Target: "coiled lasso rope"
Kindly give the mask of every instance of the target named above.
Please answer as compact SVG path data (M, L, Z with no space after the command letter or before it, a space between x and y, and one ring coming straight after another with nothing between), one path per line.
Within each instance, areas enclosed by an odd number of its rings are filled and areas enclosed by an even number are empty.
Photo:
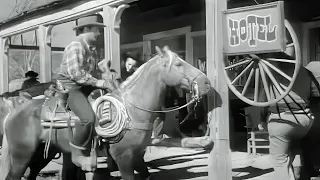
M101 117L102 118L97 120L100 121L105 121L109 119L108 117L104 117L103 115L107 114L108 109L102 107L102 110L98 111L101 105L106 105L103 103L111 102L111 104L115 106L117 112L116 114L116 118L106 127L102 127L99 122L97 124L95 128L97 134L104 138L112 138L120 134L123 129L126 128L129 122L129 118L126 111L125 107L122 102L121 102L115 98L107 94L98 98L93 102L92 107L97 117Z

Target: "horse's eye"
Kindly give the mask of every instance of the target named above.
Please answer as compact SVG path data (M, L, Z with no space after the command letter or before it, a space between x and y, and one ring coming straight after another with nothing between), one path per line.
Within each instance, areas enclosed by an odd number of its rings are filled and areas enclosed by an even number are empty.
M181 62L177 62L176 64L175 62L175 66L179 67L183 65L182 64Z

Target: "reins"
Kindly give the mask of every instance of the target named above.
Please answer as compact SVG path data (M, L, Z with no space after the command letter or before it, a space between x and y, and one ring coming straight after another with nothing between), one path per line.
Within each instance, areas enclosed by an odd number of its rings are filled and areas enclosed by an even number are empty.
M173 107L173 109L169 108L169 110L164 110L156 111L143 108L137 106L132 103L128 102L130 105L138 109L149 112L156 113L164 113L176 111L186 107L190 105L195 102L199 101L201 99L199 98L191 98L193 99L184 105L179 107Z

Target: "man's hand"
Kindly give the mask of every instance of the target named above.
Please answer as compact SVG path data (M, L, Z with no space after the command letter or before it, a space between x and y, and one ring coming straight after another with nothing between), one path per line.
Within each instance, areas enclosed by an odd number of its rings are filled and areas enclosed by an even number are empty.
M118 88L116 86L112 81L108 80L98 80L96 86L99 88L103 89L107 89L108 91L112 91Z
M98 67L101 72L104 73L109 69L106 69L111 67L108 67L108 65L109 61L105 59L101 60L98 64Z

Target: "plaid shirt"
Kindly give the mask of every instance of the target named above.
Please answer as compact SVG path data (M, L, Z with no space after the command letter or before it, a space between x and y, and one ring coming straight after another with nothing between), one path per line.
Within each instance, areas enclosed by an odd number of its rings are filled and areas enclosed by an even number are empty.
M86 43L77 41L73 41L65 48L62 62L60 66L59 74L79 84L96 86L97 84L97 79L101 79L99 69L98 71L97 65L98 63L97 54L96 50L88 46Z

